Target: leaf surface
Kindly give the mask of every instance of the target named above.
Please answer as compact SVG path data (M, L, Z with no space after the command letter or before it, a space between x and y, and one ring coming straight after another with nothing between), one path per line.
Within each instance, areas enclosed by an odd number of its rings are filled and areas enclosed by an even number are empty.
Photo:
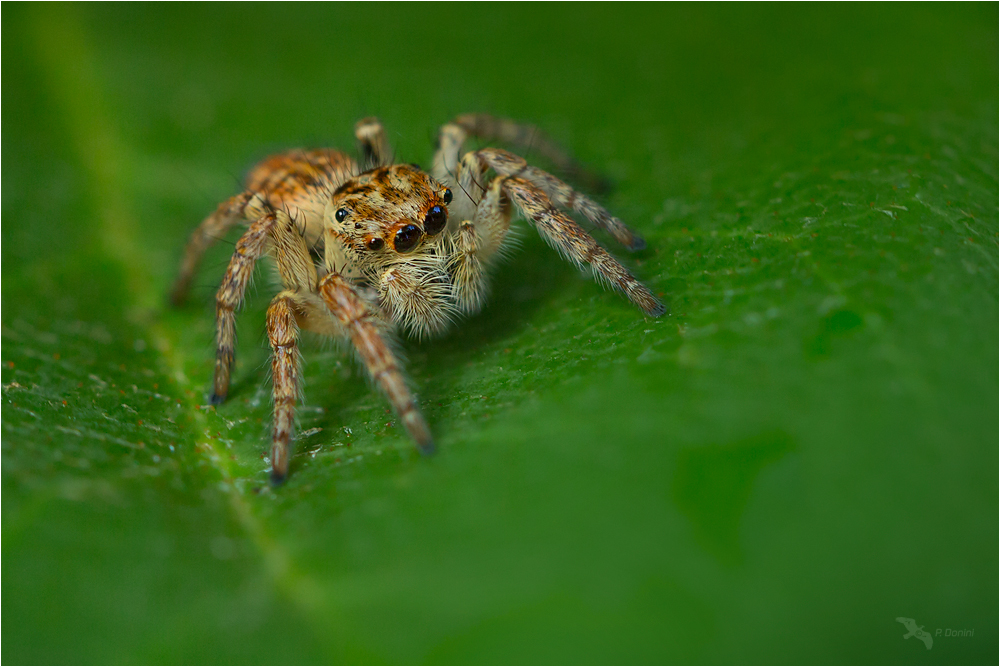
M9 6L3 29L3 662L310 663L985 662L997 656L997 6L452 6L448 7ZM498 270L489 307L439 340L405 343L409 374L440 446L437 457L421 458L347 352L315 339L305 349L306 391L290 481L275 491L265 481L270 401L263 313L274 286L264 272L239 320L237 362L230 399L217 409L206 405L213 364L212 298L232 245L222 242L208 256L190 307L172 311L164 300L187 233L220 201L238 190L241 171L270 152L298 145L352 146L351 124L367 114L383 118L401 161L429 164L437 125L470 110L534 121L617 184L602 202L646 236L646 251L617 254L669 304L670 315L653 321L567 264L522 223L520 249ZM936 637L933 650L901 637L900 615L927 628L977 629L973 637Z

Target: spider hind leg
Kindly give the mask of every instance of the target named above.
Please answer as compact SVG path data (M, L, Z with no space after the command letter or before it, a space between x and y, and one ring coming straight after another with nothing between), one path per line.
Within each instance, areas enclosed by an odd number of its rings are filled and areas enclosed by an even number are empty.
M192 281L205 252L217 241L236 223L244 219L244 211L254 195L248 190L225 201L192 232L184 251L179 272L170 293L170 302L176 307L182 305L186 300Z

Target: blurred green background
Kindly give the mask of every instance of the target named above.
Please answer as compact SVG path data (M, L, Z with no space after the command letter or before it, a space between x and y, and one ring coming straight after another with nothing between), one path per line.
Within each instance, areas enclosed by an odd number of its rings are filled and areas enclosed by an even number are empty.
M4 663L179 663L421 662L452 663L991 663L998 659L998 539L997 4L967 5L309 5L6 5L2 33L2 659ZM437 125L470 110L533 121L617 184L601 201L646 236L649 249L623 258L670 306L670 315L653 321L567 264L522 224L521 250L497 271L491 305L442 339L405 344L411 378L441 449L435 458L421 459L349 356L318 341L306 347L306 399L290 482L276 491L265 483L270 399L263 313L272 290L263 274L242 316L233 393L218 410L205 406L213 366L212 297L233 246L223 243L209 255L190 306L171 311L164 300L187 234L220 201L238 191L242 171L269 152L300 145L352 147L352 122L370 113L383 118L401 161L429 162ZM930 630L975 629L972 637L937 637L931 650L905 634L900 615Z

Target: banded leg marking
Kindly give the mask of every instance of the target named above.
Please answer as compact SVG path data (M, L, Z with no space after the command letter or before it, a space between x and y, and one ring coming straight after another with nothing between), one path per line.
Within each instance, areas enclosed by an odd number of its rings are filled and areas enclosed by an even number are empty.
M274 406L271 455L272 470L271 475L272 484L280 484L288 474L294 428L295 408L299 399L301 382L300 355L298 349L298 328L295 315L293 292L285 291L275 297L268 308L266 324L268 337L272 350L272 391Z
M385 327L373 310L344 278L336 274L329 274L320 281L319 292L328 308L344 327L361 360L376 384L385 394L409 434L423 453L428 454L433 452L434 446L430 431L416 404L416 400L406 385L399 363L389 346L384 332Z
M216 296L216 362L211 402L217 405L223 401L228 393L236 340L235 327L235 312L243 301L247 287L252 279L256 262L265 255L272 243L277 249L276 258L281 276L287 287L302 287L316 284L315 270L308 262L308 254L304 241L295 230L294 223L284 211L268 212L253 222L237 242L236 247Z
M536 185L522 178L510 177L504 180L504 191L518 207L524 216L533 223L541 235L566 257L580 265L586 263L592 267L597 278L619 290L631 301L651 317L659 317L666 312L665 306L623 266L603 248L582 228L566 215L554 207L543 190Z
M591 199L578 192L556 177L526 163L522 157L500 149L488 148L476 152L479 157L499 174L518 177L533 183L542 189L554 203L583 216L596 226L605 230L618 242L630 250L635 251L645 248L645 241L623 222Z
M183 304L190 290L190 286L204 253L237 222L243 219L244 211L247 205L253 197L253 193L247 191L233 197L224 202L193 231L186 245L177 278L171 290L170 300L175 307Z

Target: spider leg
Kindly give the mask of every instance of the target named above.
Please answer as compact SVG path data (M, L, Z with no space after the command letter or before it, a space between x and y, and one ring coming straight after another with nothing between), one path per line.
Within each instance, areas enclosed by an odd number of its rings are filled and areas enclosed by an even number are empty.
M272 349L272 393L274 405L271 456L272 468L271 477L273 484L281 483L289 472L290 448L294 427L295 406L300 394L300 355L298 349L298 327L295 314L295 292L283 291L273 299L267 311L266 324L268 338Z
M360 120L355 125L355 134L361 159L361 165L363 170L390 164L392 157L392 152L383 124L375 117L369 117Z
M525 217L533 223L542 237L569 259L582 266L585 262L592 267L597 278L622 292L626 297L650 316L657 317L667 312L665 306L623 266L603 248L582 228L564 213L555 208L543 188L525 178L510 176L502 179L502 188L505 195L509 197Z
M502 192L503 178L498 176L492 181L478 204L472 221L464 219L451 237L451 246L448 262L448 270L452 277L454 294L458 308L465 313L477 312L482 306L487 294L489 262L500 249L509 231L510 219L509 205Z
M231 371L234 360L235 338L235 312L244 299L246 289L252 279L256 262L271 248L286 290L315 289L317 279L315 269L309 260L309 254L304 239L297 233L294 221L283 211L271 211L256 219L238 241L219 290L216 295L216 363L211 403L220 404L228 393Z
M243 219L245 209L254 195L248 190L225 201L194 230L186 246L181 262L179 274L172 288L170 299L173 306L181 306L186 299L190 286L204 253L237 222Z
M630 250L642 250L645 246L645 241L624 223L598 204L584 195L574 190L564 182L542 170L527 164L523 158L503 150L494 148L486 148L474 153L500 175L517 177L534 184L543 190L550 200L563 207L584 216L587 220L611 234L617 241Z
M487 142L495 140L506 143L523 152L533 152L541 155L556 166L559 171L591 190L603 193L611 188L607 179L591 171L579 163L565 150L535 126L481 113L474 113L459 116L441 128L434 163L435 167L434 176L440 181L446 174L454 174L457 167L462 146L468 137L473 137Z
M376 385L384 392L406 429L423 453L432 453L434 449L433 441L428 427L418 408L414 397L407 387L400 365L388 342L387 325L379 316L377 309L368 303L347 280L334 272L325 276L319 283L319 293L326 306L344 328L351 342Z

